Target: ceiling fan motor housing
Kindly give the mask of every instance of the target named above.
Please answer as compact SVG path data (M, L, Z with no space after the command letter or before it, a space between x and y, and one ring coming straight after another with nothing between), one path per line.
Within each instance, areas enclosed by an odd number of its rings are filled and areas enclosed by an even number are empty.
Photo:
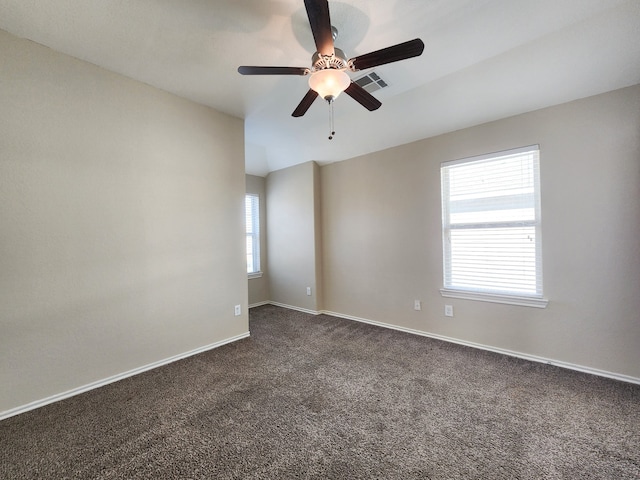
M312 56L312 62L313 70L316 71L328 69L348 69L348 62L344 53L341 49L334 48L334 54L330 56L328 55L324 56L317 52Z

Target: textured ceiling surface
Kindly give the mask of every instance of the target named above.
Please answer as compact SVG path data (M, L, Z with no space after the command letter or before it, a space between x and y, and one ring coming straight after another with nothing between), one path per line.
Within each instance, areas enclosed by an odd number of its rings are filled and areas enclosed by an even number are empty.
M420 37L426 45L422 56L373 69L389 86L373 93L382 103L382 108L370 113L345 94L334 102L336 136L329 141L329 106L318 98L303 118L292 118L291 113L308 90L307 78L296 76L241 76L237 72L238 65L267 65L309 67L315 48L302 0L55 0L0 0L0 28L6 31L245 120L246 172L259 175L305 161L333 162L493 120L640 83L640 0L445 0L329 1L332 24L340 31L335 44L351 57ZM349 74L354 79L370 71Z

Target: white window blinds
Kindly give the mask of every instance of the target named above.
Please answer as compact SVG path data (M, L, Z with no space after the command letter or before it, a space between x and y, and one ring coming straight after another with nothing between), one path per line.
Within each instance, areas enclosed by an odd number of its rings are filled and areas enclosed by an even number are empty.
M444 262L444 289L492 294L542 298L542 273L540 217L539 149L537 145L518 149L443 163L441 167Z
M246 194L245 199L246 236L247 271L250 274L260 272L260 251L259 246L260 242L259 233L259 199L258 195Z

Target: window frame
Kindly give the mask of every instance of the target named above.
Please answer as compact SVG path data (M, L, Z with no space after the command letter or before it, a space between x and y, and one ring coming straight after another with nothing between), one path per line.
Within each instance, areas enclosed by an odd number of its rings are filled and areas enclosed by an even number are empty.
M545 308L549 301L543 297L542 266L541 205L539 145L531 145L524 147L512 149L476 156L441 163L442 240L443 244L443 286L440 290L442 297L457 298L532 307ZM449 184L444 171L456 166L477 164L484 162L499 161L507 156L528 154L535 151L533 163L533 205L528 207L534 209L534 220L513 220L495 219L487 221L468 223L456 223L450 221ZM450 234L452 230L462 230L471 231L475 229L489 230L493 228L509 229L524 228L534 228L535 236L535 274L536 293L526 293L487 288L480 285L475 287L455 286L451 283L452 271ZM488 198L500 198L499 194Z
M245 230L246 234L245 238L246 242L245 245L247 260L247 274L249 278L258 278L262 276L260 260L260 195L246 192L245 197ZM252 265L253 269L250 271L249 258L249 238L251 238L251 245L252 249L251 256L253 260Z

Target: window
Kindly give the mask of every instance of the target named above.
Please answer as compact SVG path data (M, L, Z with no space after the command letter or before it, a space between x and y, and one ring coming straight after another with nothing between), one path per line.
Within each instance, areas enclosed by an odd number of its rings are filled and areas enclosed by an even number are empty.
M247 272L252 276L259 276L260 272L260 247L259 224L259 195L247 194L245 198L246 237Z
M542 298L542 274L540 208L539 149L537 145L518 149L443 163L441 167L444 264L444 277L442 295L456 297L540 307L546 306L547 301Z

